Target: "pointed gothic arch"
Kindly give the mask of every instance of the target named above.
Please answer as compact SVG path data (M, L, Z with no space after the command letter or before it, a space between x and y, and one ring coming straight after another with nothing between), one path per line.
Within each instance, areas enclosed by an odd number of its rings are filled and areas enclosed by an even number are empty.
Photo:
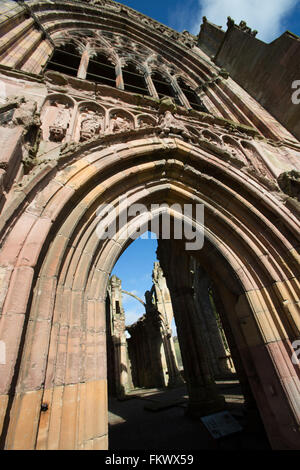
M195 90L188 84L186 80L179 76L177 79L178 86L179 86L181 90L184 94L189 103L190 107L198 111L205 112L207 112L207 109L202 102Z
M145 75L146 71L145 70L143 75L140 64L137 64L132 61L127 61L126 65L122 69L123 79L124 85L124 89L133 93L145 95L150 95L149 90L145 79Z
M130 192L132 202L142 202L149 205L151 201L184 203L193 199L193 203L204 203L206 208L206 248L195 253L223 291L227 309L232 308L235 313L229 317L252 388L271 440L283 439L296 445L295 435L290 428L295 420L293 407L289 405L295 398L294 391L285 387L285 364L289 364L290 340L296 336L297 315L294 311L293 288L298 272L296 263L297 221L285 218L286 209L265 192L265 199L262 204L256 184L250 178L246 184L240 171L231 169L213 155L174 141L172 157L168 163L168 152L162 139L154 149L152 139L132 141L130 154L119 145L113 147L119 158L109 159L110 148L105 153L90 149L89 154L64 168L48 172L43 188L35 187L29 208L24 207L6 239L2 256L14 266L3 312L7 334L10 330L10 316L5 317L5 312L13 312L22 321L15 333L15 347L11 347L4 377L7 384L19 355L20 366L15 369L17 389L6 413L26 413L28 433L22 434L22 420L5 422L6 448L82 448L92 440L96 448L106 445L107 420L105 347L100 332L104 330L105 303L107 280L115 262L131 240L122 236L122 230L132 231L137 221L133 220L112 239L101 241L97 236L97 209L103 200L113 203L119 196ZM82 427L88 415L94 424L89 431L78 435L76 421L71 428L67 415L72 408ZM20 223L29 227L22 233L22 245L14 242ZM183 162L186 154L193 155L194 163L183 172ZM57 346L63 342L66 346L63 360L59 360ZM18 340L23 328L26 333L24 346L18 350ZM279 306L283 288L289 301L284 308ZM41 403L47 403L49 411L46 415L41 414ZM79 354L82 333L87 349ZM259 231L259 227L268 225L268 237ZM273 412L280 403L283 408L280 417ZM57 426L58 412L61 420L60 432L53 434ZM278 218L282 221L284 232L277 229ZM153 163L160 169L154 177L152 170ZM140 180L151 183L147 191ZM253 366L259 379L253 379ZM45 199L45 194L50 192L53 197ZM266 364L269 378L265 381ZM166 161L160 160L166 151ZM28 408L29 399L34 406ZM86 330L86 320L91 322ZM284 401L287 393L290 401Z
M205 248L193 254L212 278L247 378L260 412L273 449L299 449L299 364L292 361L294 341L299 338L299 209L297 200L299 181L299 141L290 133L295 131L294 124L286 121L286 129L259 103L265 94L255 90L252 96L222 69L222 56L212 63L199 41L187 32L177 33L137 12L109 0L93 1L50 2L42 0L7 2L13 6L0 26L1 37L0 54L1 93L0 132L2 147L0 171L1 216L0 221L0 335L6 346L6 364L0 363L0 413L1 447L8 449L107 449L107 374L105 308L107 280L115 262L131 241L130 235L139 219L135 216L112 239L100 240L97 234L99 204L116 204L120 197L151 207L151 203L205 205ZM43 73L44 67L63 35L66 42L70 31L106 31L111 38L120 33L134 45L138 41L148 52L150 67L164 76L157 77L157 95L148 75L152 98L124 92L121 74L121 64L113 50L104 49L106 77L88 48L84 52L80 74ZM183 311L191 305L187 254L179 240L167 240L163 262L169 272L169 281L177 307ZM175 78L180 72L195 84L200 84L203 101L209 112L204 115L157 98L174 95ZM55 95L58 101L44 121L43 106L47 97ZM231 24L226 38L238 33L247 42L250 35ZM86 103L84 132L76 128L82 117L80 103ZM95 66L86 81L85 69L90 57ZM52 141L42 132L44 125L52 128ZM179 208L171 213L173 220L182 220ZM215 25L204 25L211 39ZM297 122L296 112L290 109L292 122ZM298 46L289 35L290 48ZM266 65L261 69L266 76L270 71ZM239 159L240 149L247 158Z
M116 73L115 66L110 59L108 54L102 50L95 53L92 58L89 59L87 70L86 79L94 82L99 83L106 85L116 87Z
M158 96L161 100L164 96L168 96L174 98L176 103L180 105L183 105L180 101L172 83L170 77L168 77L166 72L154 69L151 74L151 78L156 91Z
M55 48L53 53L46 66L44 71L53 71L58 72L77 77L78 72L81 60L81 55L73 41L70 41Z

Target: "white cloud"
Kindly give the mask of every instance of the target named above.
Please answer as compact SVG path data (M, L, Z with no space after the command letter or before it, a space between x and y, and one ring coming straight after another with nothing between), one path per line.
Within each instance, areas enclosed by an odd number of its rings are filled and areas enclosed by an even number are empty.
M266 42L270 42L282 34L284 28L282 23L286 15L290 13L293 8L297 5L298 0L198 0L199 6L199 11L196 18L190 27L190 31L194 34L198 34L200 26L202 22L202 17L206 16L209 21L223 27L226 31L227 16L231 16L237 24L242 20L246 21L248 26L252 29L258 30L257 38Z

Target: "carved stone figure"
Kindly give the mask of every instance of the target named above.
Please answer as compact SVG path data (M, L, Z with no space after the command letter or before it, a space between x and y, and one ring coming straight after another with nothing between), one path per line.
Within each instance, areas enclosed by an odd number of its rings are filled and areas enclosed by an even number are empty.
M80 134L80 140L81 142L86 141L94 137L101 132L102 125L103 123L103 119L99 113L90 110L85 113L82 116Z
M54 105L58 107L58 112L55 120L53 124L49 128L49 137L51 141L57 142L61 142L64 138L66 136L66 132L69 126L70 118L70 111L68 105L63 103L55 102Z
M133 126L131 121L123 116L118 115L114 115L111 120L111 131L114 133L120 132L124 132L132 129Z
M230 28L234 26L235 24L234 20L229 16L227 18L227 27Z
M300 172L295 170L291 170L291 171L281 173L278 178L277 180L281 190L290 196L298 199L299 203L300 201Z
M187 138L189 137L189 133L187 129L182 122L175 118L173 114L169 111L167 110L159 119L159 123L163 131L168 134L168 133L179 134Z
M242 20L239 25L239 29L243 30L242 31L247 33L250 34L250 35L255 37L257 33L257 30L253 30L252 32L251 28L249 28L246 22Z

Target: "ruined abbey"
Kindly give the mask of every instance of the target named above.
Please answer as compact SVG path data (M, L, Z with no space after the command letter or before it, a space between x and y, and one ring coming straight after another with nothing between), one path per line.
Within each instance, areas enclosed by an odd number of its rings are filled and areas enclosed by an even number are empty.
M176 31L114 0L5 0L0 3L0 415L1 449L106 450L109 446L108 423L108 393L121 398L139 388L175 388L185 383L188 397L186 415L201 417L224 410L227 404L215 385L218 377L238 377L248 412L255 411L261 418L271 449L300 450L300 369L295 345L299 345L300 315L299 253L300 223L300 105L295 84L299 79L300 38L288 31L268 45L259 40L243 20L239 25L229 16L226 31L204 18L198 36ZM126 325L121 280L111 274L116 262L132 241L130 235L140 223L139 214L131 214L122 225L120 214L109 213L110 223L118 221L116 233L111 237L98 237L99 208L106 204L117 208L124 199L131 204L142 204L151 210L153 204L173 206L169 214L173 223L183 220L181 208L188 203L192 208L187 221L197 229L196 206L204 206L204 247L186 250L186 240L173 234L166 240L158 229L158 249L152 277L152 287L141 300L145 314L133 325ZM175 318L183 368L179 367L170 325Z

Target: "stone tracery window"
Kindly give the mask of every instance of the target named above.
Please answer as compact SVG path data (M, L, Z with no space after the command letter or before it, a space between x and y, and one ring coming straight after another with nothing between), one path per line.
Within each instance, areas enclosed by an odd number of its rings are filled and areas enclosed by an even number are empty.
M76 77L77 77L78 69L80 64L81 58L79 53L74 44L68 43L57 48L54 52L46 67L45 71L51 70L55 71Z
M130 63L123 68L123 76L124 86L125 90L131 92L144 95L149 95L149 91L144 77L142 74L134 64Z
M165 74L158 71L154 71L151 76L153 84L159 97L168 96L172 97L179 106L183 105L188 106L188 102L190 107L198 111L207 112L207 110L195 91L180 77L176 80L179 88L178 92L169 79ZM79 68L81 63L81 56L74 43L70 42L56 49L53 54L46 67L45 71L51 70L77 77ZM116 87L116 70L114 66L103 52L98 52L96 56L88 59L88 66L86 76L80 77L95 82L110 86ZM132 63L128 63L122 70L124 87L126 91L143 95L150 95L149 89L146 80L138 66ZM184 94L185 98L181 95Z
M189 85L185 83L181 77L177 78L177 82L181 90L184 94L188 101L191 107L192 108L198 111L207 112L207 110L201 101L197 94Z
M116 76L115 67L108 59L103 53L98 53L95 58L90 58L88 67L86 79L92 81L106 85L112 86L116 87Z
M182 105L171 83L167 80L165 76L158 72L154 72L153 74L152 72L152 80L156 90L159 97L160 98L167 96L174 98L175 101L177 105Z

